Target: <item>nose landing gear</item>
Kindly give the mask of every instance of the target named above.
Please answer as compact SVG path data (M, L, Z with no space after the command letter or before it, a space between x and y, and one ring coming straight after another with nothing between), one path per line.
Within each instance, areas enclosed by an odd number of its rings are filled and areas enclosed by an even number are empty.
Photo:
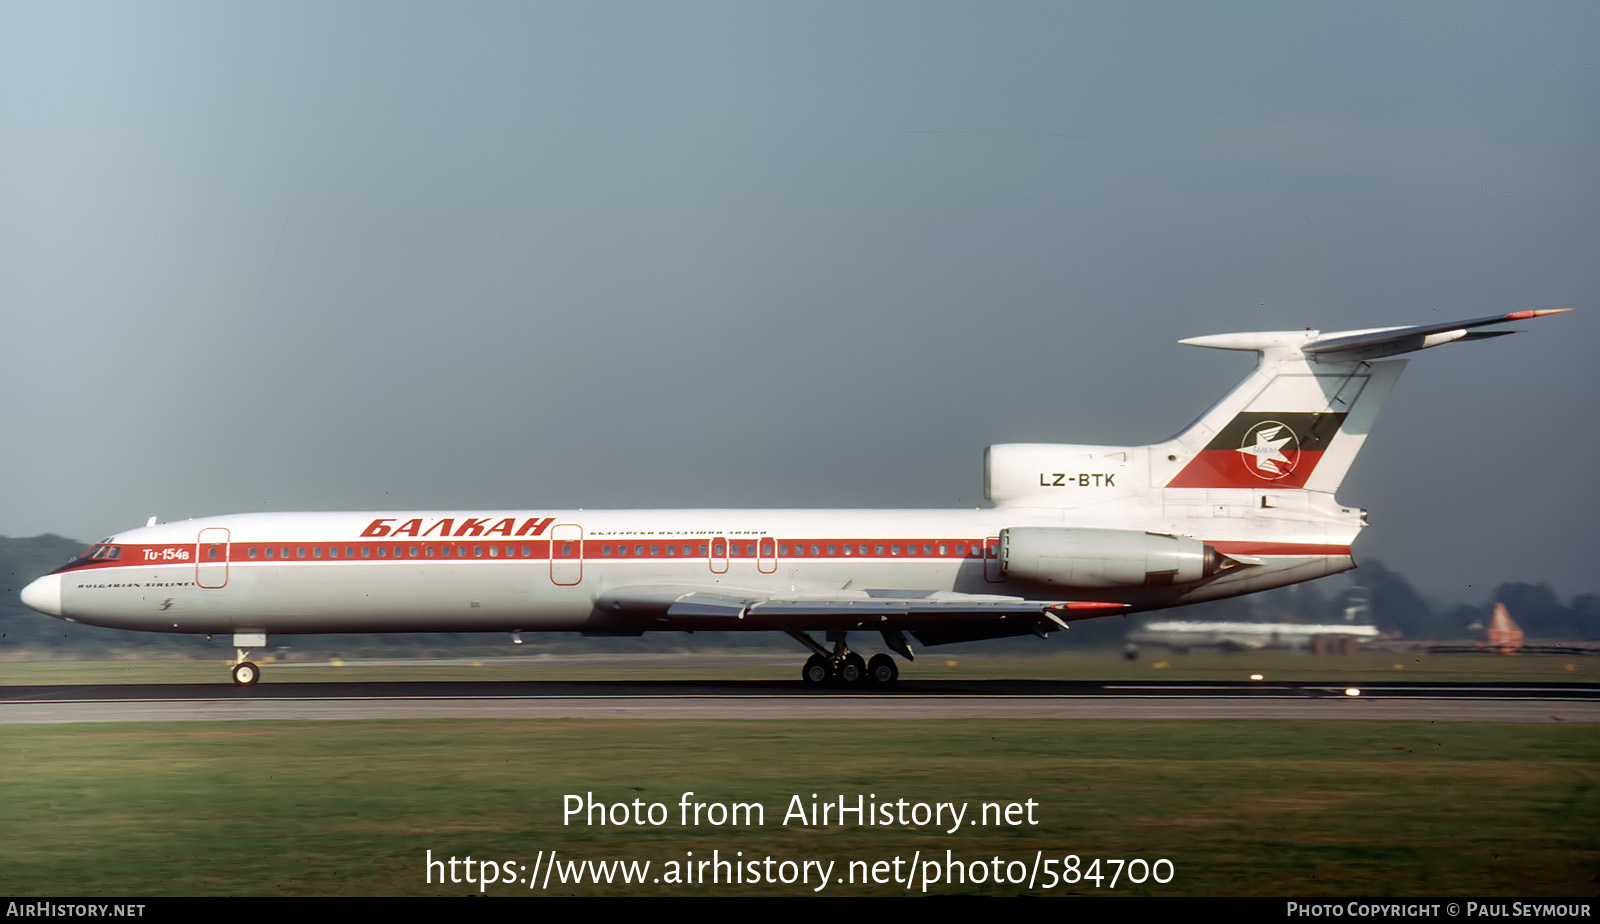
M256 684L260 677L260 667L249 661L241 660L232 668L232 676L234 684L238 686L250 686Z
M233 640L236 650L236 661L232 669L233 683L237 686L253 686L259 681L261 674L260 668L248 659L248 648L266 648L267 638L265 633L234 633Z

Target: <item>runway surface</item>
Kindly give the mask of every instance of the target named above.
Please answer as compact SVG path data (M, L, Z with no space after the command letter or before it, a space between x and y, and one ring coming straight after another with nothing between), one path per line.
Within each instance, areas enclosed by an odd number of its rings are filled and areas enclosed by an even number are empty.
M1010 681L903 682L888 691L808 687L798 682L536 682L274 683L245 688L222 684L26 686L0 687L0 724L168 721L396 719L401 718L567 718L649 720L841 718L968 718L1265 719L1600 723L1600 685L1577 683L1483 683L1384 682L1359 685L1359 696L1337 683Z

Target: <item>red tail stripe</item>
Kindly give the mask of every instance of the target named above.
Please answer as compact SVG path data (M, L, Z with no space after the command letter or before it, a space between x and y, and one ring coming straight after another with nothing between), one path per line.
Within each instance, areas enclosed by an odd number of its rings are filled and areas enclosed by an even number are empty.
M1300 450L1294 470L1287 475L1274 479L1257 476L1250 471L1243 456L1235 450L1204 450L1197 454L1191 461L1166 487L1173 488L1256 488L1264 490L1303 487L1318 464L1323 453L1315 450Z

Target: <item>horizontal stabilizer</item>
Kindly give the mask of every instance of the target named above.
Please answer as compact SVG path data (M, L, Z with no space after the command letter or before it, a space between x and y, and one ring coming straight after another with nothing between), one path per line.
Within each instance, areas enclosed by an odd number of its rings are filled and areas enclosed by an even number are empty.
M1324 333L1313 331L1281 331L1236 333L1202 336L1180 340L1182 344L1216 349L1253 351L1273 355L1294 355L1302 353L1324 363L1362 361L1394 356L1452 342L1477 340L1507 335L1518 331L1474 331L1470 329L1566 312L1573 309L1538 309L1513 312L1504 315L1415 326L1365 329Z
M1565 312L1572 309L1544 309L1514 312L1504 315L1426 325L1357 331L1336 332L1323 335L1302 346L1302 351L1321 360L1341 361L1373 359L1403 354L1451 342L1482 339L1516 333L1512 331L1469 332L1469 329Z

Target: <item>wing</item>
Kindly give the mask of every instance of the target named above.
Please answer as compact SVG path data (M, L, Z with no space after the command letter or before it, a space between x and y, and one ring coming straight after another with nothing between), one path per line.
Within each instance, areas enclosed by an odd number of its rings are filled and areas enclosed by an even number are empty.
M900 589L880 589L819 594L779 594L682 585L649 585L612 589L601 596L595 604L594 617L600 631L816 631L820 630L911 631L926 645L1033 633L1041 635L1066 627L1069 621L1105 615L1127 608L1125 604L1096 601L1028 600L1019 597Z

